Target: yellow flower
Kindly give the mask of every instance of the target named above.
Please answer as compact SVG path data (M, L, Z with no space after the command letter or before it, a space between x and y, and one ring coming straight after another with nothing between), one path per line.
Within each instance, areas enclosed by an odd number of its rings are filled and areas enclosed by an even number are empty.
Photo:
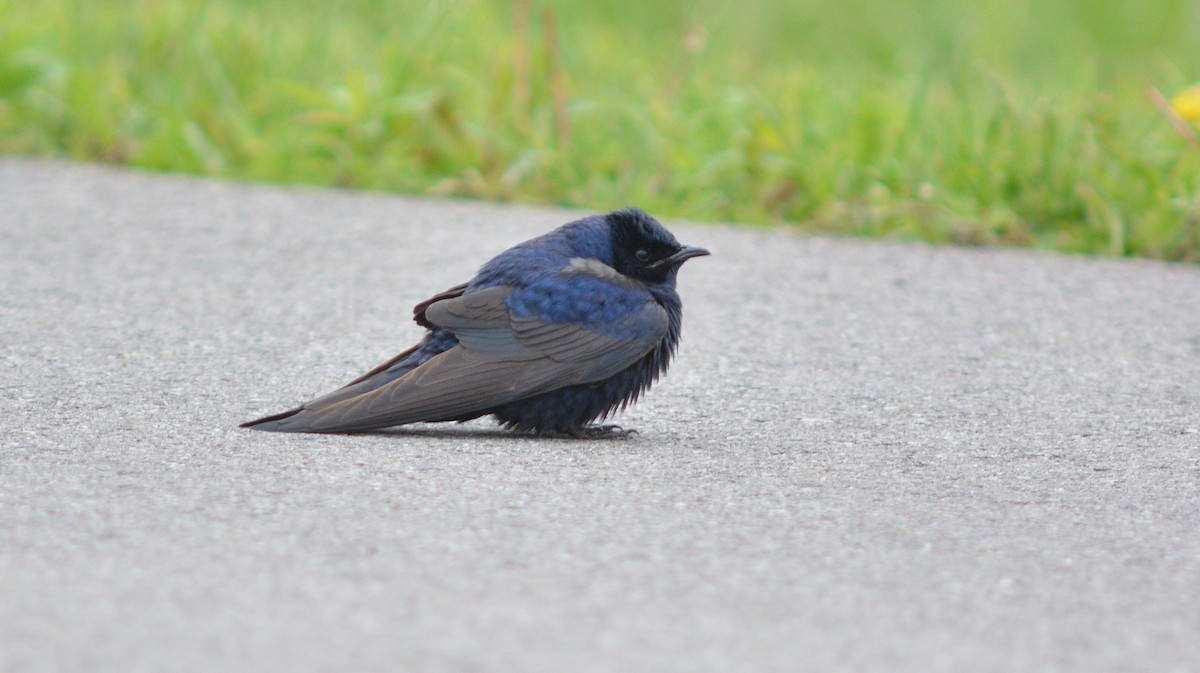
M1185 90L1177 95L1172 101L1172 107L1179 116L1190 122L1200 121L1200 83Z

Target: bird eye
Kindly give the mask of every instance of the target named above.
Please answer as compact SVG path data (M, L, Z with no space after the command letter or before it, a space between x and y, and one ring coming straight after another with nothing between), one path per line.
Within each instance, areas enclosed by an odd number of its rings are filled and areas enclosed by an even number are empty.
M644 249L637 249L635 252L635 256L638 261L645 262L650 259L650 254L648 250Z

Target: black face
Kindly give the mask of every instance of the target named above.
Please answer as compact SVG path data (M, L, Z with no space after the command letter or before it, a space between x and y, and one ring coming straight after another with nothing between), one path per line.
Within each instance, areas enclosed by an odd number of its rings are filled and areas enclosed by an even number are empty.
M647 283L664 283L685 259L709 254L705 249L682 246L670 232L653 218L639 209L632 208L611 213L606 216L612 227L615 269L621 273Z

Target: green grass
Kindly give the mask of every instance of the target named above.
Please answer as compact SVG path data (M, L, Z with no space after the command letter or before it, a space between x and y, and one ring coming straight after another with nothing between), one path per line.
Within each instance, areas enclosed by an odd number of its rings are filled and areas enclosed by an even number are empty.
M599 0L556 3L553 22L539 3L529 3L529 30L521 30L521 2L405 2L313 0L0 0L0 152L64 157L243 179L562 204L591 209L637 204L661 216L789 224L810 230L976 244L999 244L1200 261L1200 150L1174 129L1145 93L1151 85L1170 95L1200 78L1200 7L1192 0L981 0L972 4L945 0L769 0L761 2L628 3Z

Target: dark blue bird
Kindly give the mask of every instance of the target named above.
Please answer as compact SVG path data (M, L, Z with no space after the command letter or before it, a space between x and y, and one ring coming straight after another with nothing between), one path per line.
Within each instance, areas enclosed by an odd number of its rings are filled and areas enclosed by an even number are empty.
M242 427L285 432L358 432L417 422L464 421L491 414L507 427L542 434L587 437L623 434L619 427L589 425L634 402L666 370L680 338L682 307L676 287L677 270L688 259L709 254L706 249L681 245L667 229L640 209L626 209L576 221L509 249L485 264L473 279L430 298L414 307L414 320L428 330L421 342L343 387L292 410L246 423Z

